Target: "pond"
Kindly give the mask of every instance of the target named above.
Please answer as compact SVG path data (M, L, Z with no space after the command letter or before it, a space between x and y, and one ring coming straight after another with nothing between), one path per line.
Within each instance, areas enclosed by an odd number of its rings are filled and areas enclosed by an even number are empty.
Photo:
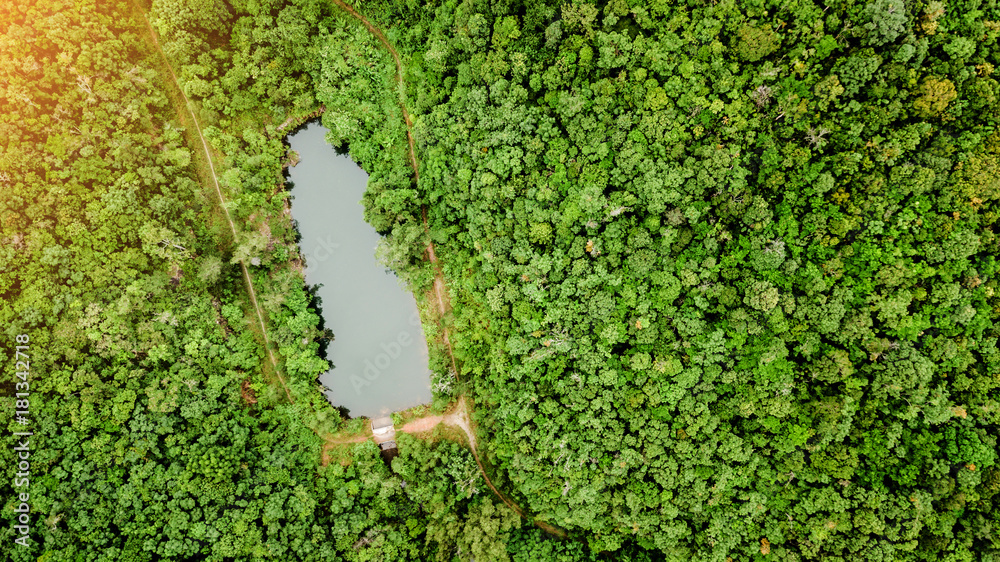
M376 260L374 252L381 236L364 221L361 200L369 177L349 156L339 154L325 141L326 129L314 123L288 137L291 148L299 154L300 162L289 170L293 186L291 210L301 236L299 244L306 261L305 280L311 286L322 284L318 291L325 325L335 333L335 339L327 349L327 358L335 367L319 377L326 389L326 394L332 405L347 408L352 417L372 417L431 402L430 379L427 348L413 295L403 288L395 275Z

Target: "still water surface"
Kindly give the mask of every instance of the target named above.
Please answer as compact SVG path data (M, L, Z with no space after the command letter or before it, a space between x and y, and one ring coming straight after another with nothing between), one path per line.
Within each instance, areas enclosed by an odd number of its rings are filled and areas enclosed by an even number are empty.
M289 137L290 146L300 155L300 162L289 171L293 186L291 211L301 235L300 248L306 260L306 281L310 286L322 284L318 292L326 325L336 336L326 353L334 368L320 376L321 383L330 390L325 393L333 405L347 407L352 417L377 415L431 402L427 349L413 295L402 288L397 278L375 259L375 249L379 241L378 233L363 220L363 207L360 202L369 177L349 156L337 154L325 140L326 129L314 123Z

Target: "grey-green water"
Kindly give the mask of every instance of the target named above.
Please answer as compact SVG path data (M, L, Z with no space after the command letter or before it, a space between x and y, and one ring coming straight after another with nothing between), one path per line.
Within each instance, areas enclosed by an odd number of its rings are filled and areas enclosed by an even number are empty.
M306 280L309 285L323 284L318 293L326 326L336 334L326 353L334 368L319 377L332 404L349 408L351 416L373 416L431 402L427 349L413 295L401 287L396 277L375 260L375 251L380 236L363 219L363 208L360 202L367 183L368 175L346 155L339 155L325 140L326 128L312 124L288 138L292 148L298 153L301 161L289 171L293 186L291 211L301 235L300 248L306 260Z

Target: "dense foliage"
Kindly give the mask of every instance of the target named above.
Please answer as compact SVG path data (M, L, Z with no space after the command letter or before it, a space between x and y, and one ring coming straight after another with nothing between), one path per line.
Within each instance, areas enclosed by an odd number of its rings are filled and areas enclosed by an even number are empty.
M154 0L149 16L219 158L222 184L239 232L230 240L179 101L132 4L41 0L3 8L0 186L0 316L10 357L16 333L32 334L35 440L33 451L34 550L13 550L8 528L0 550L21 558L122 557L432 560L741 559L988 560L1000 556L998 285L995 226L1000 208L1000 86L994 76L1000 13L996 0L830 2L538 2L467 0L384 2L357 6L403 55L403 85L396 87L394 61L366 27L328 1ZM452 295L451 338L481 431L480 446L499 486L530 512L570 531L572 540L558 541L524 525L486 489L466 448L401 437L401 455L387 468L370 444L355 448L351 464L320 466L318 434L338 424L316 387L322 331L303 284L282 182L286 133L319 110L335 144L345 144L370 175L365 218L387 237L380 254L422 294L435 274L425 261L424 211ZM253 329L240 264L250 268L294 405L265 376L267 355ZM13 466L13 385L4 396L3 466ZM402 100L413 118L420 181L409 166ZM445 375L450 364L437 352L433 368Z
M586 537L595 551L614 551L625 542L662 552L669 560L734 558L767 553L780 559L967 560L993 557L999 552L998 377L997 215L1000 208L1000 118L993 64L999 56L1000 10L995 2L615 2L447 2L387 5L368 9L409 53L406 82L421 162L419 187L457 304L454 339L479 403L480 421L508 484L531 510ZM399 220L391 208L381 208L384 221Z

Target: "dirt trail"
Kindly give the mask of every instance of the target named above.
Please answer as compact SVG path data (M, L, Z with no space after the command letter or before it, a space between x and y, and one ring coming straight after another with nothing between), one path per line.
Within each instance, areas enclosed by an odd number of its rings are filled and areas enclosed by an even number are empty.
M440 424L456 427L462 429L471 445L475 450L476 446L476 438L468 419L467 408L464 396L460 396L455 406L451 411L441 415L434 415L413 419L397 429L397 431L408 433L418 433L428 431Z
M380 28L374 25L362 15L355 11L353 7L342 0L332 0L335 4L343 9L356 19L366 26L370 33L377 38L391 55L395 64L395 76L397 84L400 88L399 93L399 103L405 123L409 147L409 158L416 179L419 180L419 168L415 153L415 145L411 130L413 122L405 106L405 92L402 88L404 85L402 63L398 52L388 40Z
M442 330L442 338L447 348L453 372L460 383L460 377L449 336L449 330L445 321L445 316L451 309L450 297L444 279L443 272L435 252L433 243L429 239L430 237L426 206L422 210L422 219L425 233L428 237L427 250L428 259L434 268L435 274L433 285L433 289L438 306L439 320Z
M429 416L412 420L401 427L396 430L405 433L420 433L428 431L432 429L444 421L445 417L446 416L437 415L433 416Z
M160 56L180 97L189 116L201 143L205 159L210 171L212 183L220 205L225 214L235 244L238 238L236 229L221 189L210 150L192 106L179 82L175 73L158 40L147 14L137 2L133 0L133 5L142 17L149 32L149 37ZM260 307L258 303L253 283L246 265L241 262L240 264L243 275L259 324L264 341L264 347L268 354L273 369L280 381L289 402L295 402L277 365L277 361L271 349L267 330ZM180 107L174 107L179 119L184 112Z

